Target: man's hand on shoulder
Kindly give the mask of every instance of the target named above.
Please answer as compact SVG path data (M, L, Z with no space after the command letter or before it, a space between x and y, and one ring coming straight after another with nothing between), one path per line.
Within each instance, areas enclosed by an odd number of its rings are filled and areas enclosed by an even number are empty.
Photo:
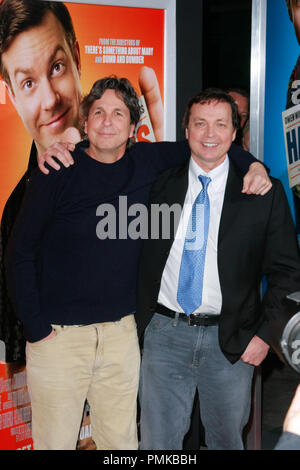
M46 163L55 170L59 170L60 166L57 162L53 157L57 159L66 167L68 167L74 163L74 161L70 152L74 150L75 146L81 139L79 131L75 128L71 127L66 130L61 137L62 141L54 144L49 147L42 155L38 155L38 167L44 174L48 174L49 170L45 167L45 163Z
M247 194L265 195L272 187L272 183L265 168L260 162L255 162L250 165L249 170L245 176L244 176L242 193Z

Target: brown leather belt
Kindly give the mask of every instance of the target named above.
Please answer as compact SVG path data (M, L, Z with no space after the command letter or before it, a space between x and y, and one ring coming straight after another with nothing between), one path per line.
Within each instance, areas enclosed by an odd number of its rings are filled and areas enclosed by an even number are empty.
M156 308L156 312L162 315L172 318L177 318L186 322L190 326L210 326L219 324L219 319L220 315L209 315L197 314L199 315L192 314L188 316L184 313L180 312L176 312L162 305L157 303Z

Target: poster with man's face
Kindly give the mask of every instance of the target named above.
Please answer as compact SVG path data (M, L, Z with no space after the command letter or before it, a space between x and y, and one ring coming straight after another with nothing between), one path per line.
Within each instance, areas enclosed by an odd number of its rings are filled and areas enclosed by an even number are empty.
M78 43L78 50L72 60L71 52L67 48L63 30L55 18L48 22L48 32L38 27L26 33L22 33L13 43L4 60L12 75L11 91L5 84L4 80L0 78L0 176L0 215L5 203L16 184L27 168L30 148L33 138L42 151L62 136L62 131L75 121L75 116L78 112L78 101L79 93L86 94L97 79L113 74L119 77L128 77L140 96L144 94L143 85L149 93L149 87L156 86L160 94L161 104L156 106L163 106L164 84L164 10L145 8L136 8L105 5L87 5L65 2L71 15ZM160 122L151 125L146 117L137 133L137 140L163 140L163 115ZM63 45L66 57L49 57L58 44ZM68 74L61 79L61 72L59 58L68 61ZM66 121L62 126L57 121L64 118L63 113L72 108ZM55 68L51 71L51 59L56 59ZM155 120L162 113L161 109L153 114ZM39 77L48 73L48 80ZM18 68L26 73L15 73Z

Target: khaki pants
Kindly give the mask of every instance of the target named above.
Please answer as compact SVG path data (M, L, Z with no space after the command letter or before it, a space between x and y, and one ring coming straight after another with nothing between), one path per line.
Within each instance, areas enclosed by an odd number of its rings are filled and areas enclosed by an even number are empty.
M57 334L53 339L27 344L26 350L27 364L27 378L32 408L32 431L35 450L56 450L60 449L73 450L76 446L85 400L88 399L91 414L92 436L98 450L136 450L138 446L137 437L136 412L140 357L135 321L133 315L129 315L116 322L101 323L84 326L53 326Z

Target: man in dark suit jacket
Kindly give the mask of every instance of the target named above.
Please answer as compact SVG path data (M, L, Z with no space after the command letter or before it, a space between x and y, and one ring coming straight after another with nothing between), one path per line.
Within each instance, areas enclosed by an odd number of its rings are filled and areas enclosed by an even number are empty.
M299 290L300 280L300 262L296 237L287 201L281 183L274 179L271 191L263 197L242 194L242 177L237 168L228 161L227 152L235 136L237 125L237 108L231 97L222 91L209 89L192 98L188 104L185 119L186 134L191 150L191 160L182 166L165 172L153 186L151 198L151 235L143 246L139 279L137 314L138 331L142 334L147 326L144 337L140 392L141 412L141 449L181 449L184 436L188 430L195 391L199 391L201 416L205 431L206 443L209 449L243 449L242 432L249 416L253 368L262 362L268 352L268 323L282 312L281 301L287 293ZM187 242L185 238L192 206L202 186L198 175L209 177L208 196L210 203L210 218L205 258L186 270L191 277L183 289L188 296L188 302L195 300L195 305L188 309L182 299L182 287L176 292L181 280L183 257ZM168 237L166 235L166 211L162 218L157 237L157 221L153 215L153 208L175 208L180 205L183 209ZM262 300L259 292L263 275L268 277L268 286ZM203 290L198 279L195 291L189 291L191 285L203 270ZM203 243L203 222L198 228ZM202 301L196 300L200 289L202 293ZM194 233L196 241L199 235Z

